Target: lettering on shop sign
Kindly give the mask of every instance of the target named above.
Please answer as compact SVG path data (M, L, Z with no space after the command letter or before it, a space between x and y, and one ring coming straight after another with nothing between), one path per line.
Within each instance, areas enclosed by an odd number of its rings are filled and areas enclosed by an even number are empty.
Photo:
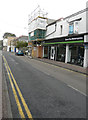
M66 38L65 41L72 40L83 40L85 38L81 37L76 37L74 38Z

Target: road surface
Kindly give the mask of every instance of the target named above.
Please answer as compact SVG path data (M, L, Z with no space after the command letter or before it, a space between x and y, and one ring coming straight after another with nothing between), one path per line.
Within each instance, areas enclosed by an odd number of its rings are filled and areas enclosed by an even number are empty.
M33 59L30 59L24 56L15 56L14 54L6 52L3 52L3 64L5 72L8 89L10 102L11 103L11 107L13 118L21 118L22 116L25 118L29 117L30 118L85 118L86 116L86 76L82 74L74 72L46 63ZM28 109L29 113L26 113ZM12 85L11 83L12 80Z

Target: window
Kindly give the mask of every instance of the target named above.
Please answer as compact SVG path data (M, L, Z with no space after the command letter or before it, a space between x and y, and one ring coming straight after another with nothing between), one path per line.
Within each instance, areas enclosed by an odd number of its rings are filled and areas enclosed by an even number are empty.
M74 23L74 33L77 34L78 34L78 22L76 20Z
M60 31L61 29L60 33L62 36L62 31L63 27L64 26L60 25Z
M72 33L77 34L78 34L78 29L79 25L78 21L75 21L69 24L69 34L74 34Z
M74 32L74 24L73 23L69 25L69 34L73 34Z

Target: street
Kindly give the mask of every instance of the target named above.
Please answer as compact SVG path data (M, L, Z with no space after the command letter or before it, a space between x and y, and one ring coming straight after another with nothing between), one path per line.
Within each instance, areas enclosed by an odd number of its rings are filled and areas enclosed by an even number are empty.
M75 72L56 66L33 59L31 59L25 56L15 56L14 53L4 52L3 53L3 64L8 90L11 107L12 114L13 118L22 118L22 116L25 118L85 118L86 116L86 76L82 74Z

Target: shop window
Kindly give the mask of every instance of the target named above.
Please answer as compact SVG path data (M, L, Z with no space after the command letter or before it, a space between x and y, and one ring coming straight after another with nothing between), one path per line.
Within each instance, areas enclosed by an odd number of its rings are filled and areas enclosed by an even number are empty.
M61 45L57 47L57 61L65 62L65 57L66 49L66 45Z
M73 64L80 65L78 66L83 66L84 56L84 47L82 46L72 46L71 51L71 61L69 61Z

